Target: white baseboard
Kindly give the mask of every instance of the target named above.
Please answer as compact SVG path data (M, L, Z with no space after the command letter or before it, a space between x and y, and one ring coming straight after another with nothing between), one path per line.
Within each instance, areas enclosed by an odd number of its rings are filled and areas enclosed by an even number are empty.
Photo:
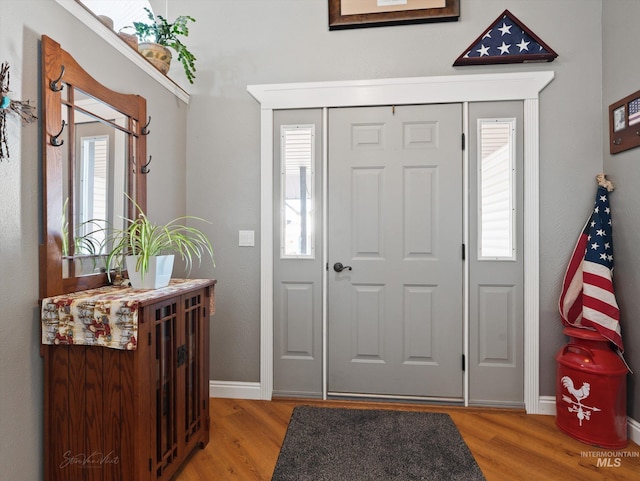
M554 396L540 396L539 399L538 413L535 414L550 415L556 415L556 411L555 398Z
M210 397L241 399L261 400L261 388L259 382L243 382L223 381L209 380L209 393Z
M627 418L628 424L628 438L638 444L640 444L640 422L637 421L631 418Z

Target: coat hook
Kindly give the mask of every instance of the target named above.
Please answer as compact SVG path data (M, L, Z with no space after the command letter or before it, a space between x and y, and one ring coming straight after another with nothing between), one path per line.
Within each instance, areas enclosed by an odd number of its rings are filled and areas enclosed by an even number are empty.
M146 168L150 165L152 158L151 154L149 157L149 161L141 167L141 173L144 174L148 174L150 171L150 169Z
M59 76L56 80L51 81L49 85L52 91L57 92L61 91L63 88L63 84L62 86L61 80L64 74L65 70L65 66L63 64L61 67L61 72ZM56 85L60 82L60 86Z
M50 141L51 145L58 147L64 144L64 140L59 140L59 138L63 131L66 125L66 121L62 119L62 126L58 134L51 136L51 140Z
M149 116L147 124L142 128L141 133L143 135L148 135L150 132L150 130L148 130L148 127L151 121L151 116Z

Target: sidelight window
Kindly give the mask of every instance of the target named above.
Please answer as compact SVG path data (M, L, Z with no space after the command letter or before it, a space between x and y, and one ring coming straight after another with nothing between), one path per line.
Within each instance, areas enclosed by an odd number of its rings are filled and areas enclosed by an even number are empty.
M315 171L314 145L315 125L282 125L281 131L281 258L314 258L314 227L315 197L314 193Z
M478 220L479 250L478 254L479 260L516 260L515 245L515 136L516 118L507 119L478 119L478 153L479 157L478 168Z

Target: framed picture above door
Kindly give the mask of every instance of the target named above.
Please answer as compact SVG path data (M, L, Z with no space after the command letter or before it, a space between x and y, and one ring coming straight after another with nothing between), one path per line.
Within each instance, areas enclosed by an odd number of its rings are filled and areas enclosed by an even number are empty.
M457 21L460 14L460 0L328 0L329 12L329 30L356 28L373 27L435 22Z

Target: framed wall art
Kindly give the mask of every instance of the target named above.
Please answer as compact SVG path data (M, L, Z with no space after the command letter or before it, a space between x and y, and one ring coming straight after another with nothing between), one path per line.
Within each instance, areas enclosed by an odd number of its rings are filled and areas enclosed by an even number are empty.
M385 26L434 22L457 21L460 14L460 0L328 0L329 12L329 30Z
M37 119L35 113L36 107L30 104L30 101L14 100L10 98L10 67L8 62L3 62L0 66L0 163L6 158L9 159L10 154L9 149L7 126L6 124L8 116L14 116L20 119L23 126L29 123L34 123Z
M640 90L614 103L609 106L609 123L610 153L614 154L640 146Z

